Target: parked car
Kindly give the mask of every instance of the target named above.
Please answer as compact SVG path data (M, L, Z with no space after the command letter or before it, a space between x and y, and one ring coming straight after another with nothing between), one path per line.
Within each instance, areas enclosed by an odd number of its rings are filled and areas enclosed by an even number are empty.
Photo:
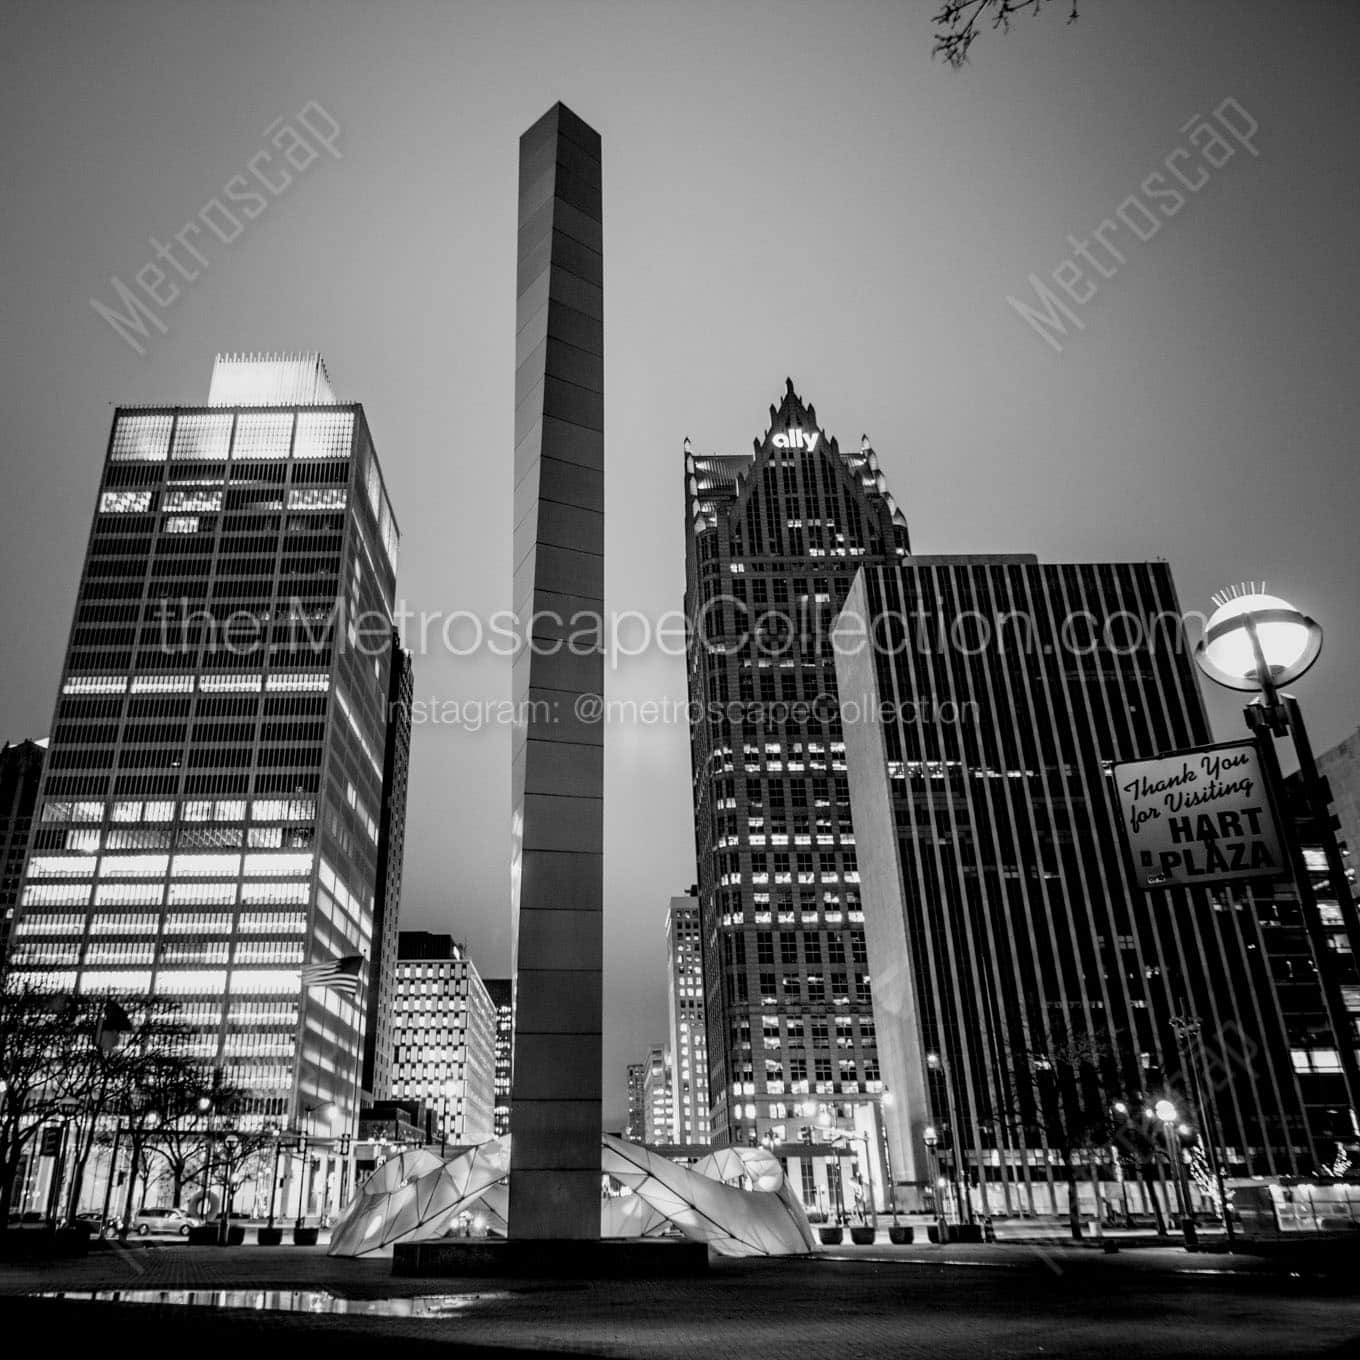
M141 1209L132 1220L131 1231L137 1235L144 1236L153 1234L187 1236L191 1227L201 1226L205 1220L187 1214L183 1209L172 1207L159 1207Z
M112 1231L116 1226L116 1219L110 1217L107 1221L102 1213L94 1211L85 1211L75 1215L74 1225L87 1225L91 1235L103 1236Z

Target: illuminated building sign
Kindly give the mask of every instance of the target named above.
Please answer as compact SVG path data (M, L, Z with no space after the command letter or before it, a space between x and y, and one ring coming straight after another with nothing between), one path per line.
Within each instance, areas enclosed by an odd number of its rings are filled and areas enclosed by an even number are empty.
M1285 876L1288 872L1255 746L1249 742L1198 748L1151 760L1118 763L1113 768L1124 832L1139 885L1145 889L1222 882L1236 879Z
M818 444L820 432L815 430L809 433L804 431L799 427L792 427L787 431L773 435L772 446L783 449L804 449L809 452L814 451Z

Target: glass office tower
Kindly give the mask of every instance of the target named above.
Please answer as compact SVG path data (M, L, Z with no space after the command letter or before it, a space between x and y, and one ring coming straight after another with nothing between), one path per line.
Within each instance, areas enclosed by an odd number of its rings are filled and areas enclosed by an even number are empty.
M666 923L669 1047L672 1057L673 1138L677 1144L704 1145L710 1141L708 1110L707 1032L705 1023L701 933L697 894L693 892L670 899Z
M847 454L818 427L814 408L801 402L790 383L753 455L698 455L686 448L686 609L695 626L689 654L693 791L704 968L712 1141L717 1144L797 1141L801 1128L817 1125L822 1140L871 1125L882 1088L831 642L832 624L858 567L865 562L893 562L908 550L907 527L866 440Z
M117 408L104 457L14 936L12 966L19 979L47 988L166 998L192 1033L191 1051L247 1097L236 1113L244 1121L306 1124L317 1138L351 1129L358 1109L364 1021L378 945L374 938L398 532L362 406L337 401L318 355L218 357L207 406ZM302 984L303 965L361 956L355 991Z
M837 630L837 665L884 1076L896 1097L886 1123L896 1178L926 1191L942 1175L949 1212L1063 1212L1062 1166L1075 1146L1082 1165L1080 1196L1098 1178L1108 1204L1128 1203L1128 1179L1159 1160L1163 1131L1142 1113L1168 1097L1199 1142L1201 1171L1213 1158L1235 1175L1311 1174L1331 1140L1352 1137L1338 1076L1313 1076L1309 1069L1333 1046L1292 883L1257 882L1145 892L1136 885L1122 839L1111 765L1207 744L1212 740L1169 566L1163 562L1052 565L1024 557L918 557L890 567L867 565L856 580Z

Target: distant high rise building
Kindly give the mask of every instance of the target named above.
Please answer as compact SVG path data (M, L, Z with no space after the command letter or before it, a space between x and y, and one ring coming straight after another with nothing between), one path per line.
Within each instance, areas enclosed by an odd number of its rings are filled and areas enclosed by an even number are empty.
M482 1142L494 1136L496 1008L471 959L451 936L406 930L399 933L393 1013L393 1100L421 1100L432 1111L443 1142L463 1146Z
M833 1129L852 1129L870 1118L881 1089L857 864L830 639L833 620L860 564L895 561L908 550L907 528L867 442L848 454L817 425L815 410L796 395L791 381L753 455L707 456L686 451L686 610L699 625L690 655L689 698L703 713L692 726L692 762L709 1072L711 1134L714 1144L796 1140L810 1098L817 1095Z
M671 899L666 925L667 953L668 1009L672 1063L672 1126L674 1141L683 1144L705 1144L709 1143L707 1041L704 1011L702 948L697 889Z
M632 1063L627 1066L627 1096L628 1100L627 1121L623 1136L631 1141L640 1142L645 1141L646 1120L645 1109L645 1089L647 1065L643 1063Z
M196 1057L221 1069L223 1083L250 1093L239 1119L309 1125L314 1138L353 1129L359 1106L364 1023L371 985L398 532L362 406L337 401L319 356L219 356L207 406L118 408L114 415L60 689L13 945L12 965L22 980L55 989L147 994L177 1002ZM303 985L302 966L347 960L330 985ZM334 1114L325 1130L315 1111Z
M1144 891L1135 884L1122 838L1111 765L1210 743L1195 666L1178 632L1181 613L1166 563L1042 564L1032 557L918 557L893 566L866 564L851 590L837 633L837 662L883 1074L894 1096L886 1120L895 1179L925 1188L939 1168L958 1199L1002 1211L1059 1209L1062 1133L1125 1106L1139 1128L1143 1109L1168 1096L1209 1148L1219 1126L1231 1174L1308 1174L1331 1136L1351 1136L1343 1099L1336 1110L1336 1058L1292 883ZM1100 1172L1110 1182L1122 1169L1109 1159ZM1192 1028L1204 1039L1204 1053L1193 1054Z
M1329 782L1334 811L1340 824L1338 834L1348 850L1352 868L1360 862L1360 729L1333 747L1317 755L1318 772Z
M510 979L485 979L484 984L496 1010L494 1132L498 1137L510 1132L510 1100L513 1045L513 985Z
M386 1101L391 1095L392 1011L399 926L414 681L412 653L401 644L399 633L393 632L378 847L377 886L374 905L373 984L370 988L366 1021L362 1087L371 1101Z
M643 1088L643 1112L644 1116L643 1141L650 1146L670 1145L676 1141L672 1121L671 1072L670 1056L664 1046L655 1046L650 1051L645 1068Z
M6 743L0 750L0 972L5 968L10 931L20 897L20 885L47 747L46 741L25 740L15 743Z

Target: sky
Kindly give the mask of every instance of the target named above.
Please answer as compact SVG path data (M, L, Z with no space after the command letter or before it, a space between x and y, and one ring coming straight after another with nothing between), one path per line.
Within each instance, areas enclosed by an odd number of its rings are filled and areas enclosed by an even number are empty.
M113 403L203 403L215 352L321 350L341 398L364 403L403 536L399 592L409 610L487 616L510 605L517 136L559 99L602 132L604 157L607 609L656 616L683 604L683 438L705 453L748 451L789 377L845 446L868 432L920 553L1030 551L1048 560L1170 560L1186 609L1233 582L1265 579L1328 630L1321 662L1297 687L1320 749L1360 723L1356 508L1360 501L1360 269L1355 244L1360 195L1360 9L1325 2L1085 0L1073 26L1062 3L979 40L962 72L931 59L933 0L910 3L260 3L0 3L3 359L0 363L1 737L41 736L48 729ZM624 1066L664 1036L664 911L695 877L686 727L618 721L606 730L606 1123L623 1121ZM402 925L454 933L489 977L509 970L509 737L507 727L443 720L414 730ZM205 265L162 310L139 355L97 311L182 228L305 111L331 142L227 243L203 236ZM435 633L415 658L417 696L446 717L510 697L507 660L446 652ZM607 700L684 699L683 660L651 652L608 671ZM1041 306L1031 276L1069 308L1060 333L1012 305ZM1218 736L1240 733L1238 703L1208 695ZM1167 157L1197 181L1175 208ZM1221 145L1203 130L1218 108Z

